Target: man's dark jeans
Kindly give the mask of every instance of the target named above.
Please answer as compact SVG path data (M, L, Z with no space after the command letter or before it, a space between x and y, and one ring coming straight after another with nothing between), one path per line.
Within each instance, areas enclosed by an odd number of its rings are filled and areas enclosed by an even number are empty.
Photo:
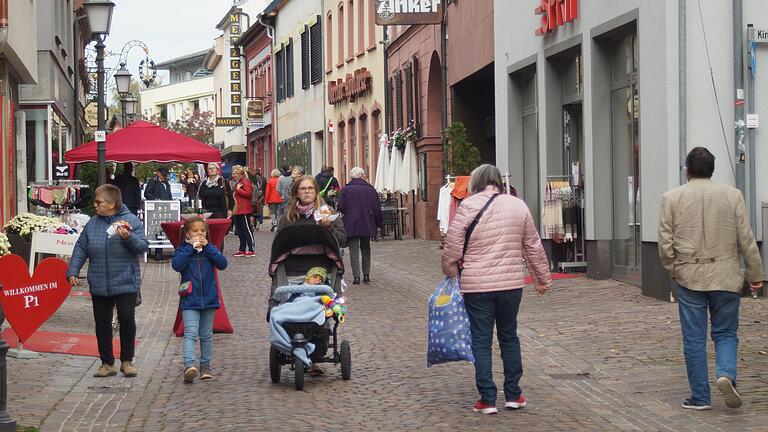
M521 358L520 342L517 333L517 317L523 289L512 289L510 290L484 293L464 294L464 302L469 316L472 341L472 348L475 359L475 374L476 384L482 401L487 404L495 404L497 393L497 387L493 381L492 370L492 346L494 324L496 325L504 372L504 392L506 401L513 401L518 399L522 392L518 384L523 372Z
M116 305L119 325L120 340L121 348L120 354L121 362L133 360L136 331L135 316L137 293L129 293L110 297L92 296L93 309L96 328L96 334L101 361L112 366L114 362L112 339L112 324L113 310Z

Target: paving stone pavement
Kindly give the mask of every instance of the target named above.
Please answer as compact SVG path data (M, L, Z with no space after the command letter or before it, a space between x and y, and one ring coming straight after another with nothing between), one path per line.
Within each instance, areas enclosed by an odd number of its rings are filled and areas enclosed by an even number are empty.
M680 401L688 395L676 305L642 297L638 288L611 281L596 281L583 278L557 281L551 291L541 298L527 288L521 308L519 329L525 371L521 384L530 404L523 410L485 417L470 411L476 397L471 364L459 363L425 367L427 298L441 279L438 243L413 240L373 242L372 284L349 287L350 315L339 334L352 344L352 380L343 382L337 366L325 365L327 375L307 378L304 391L294 391L292 374L284 366L281 384L270 383L268 367L268 340L265 316L269 279L266 270L272 233L258 231L256 258L230 258L230 267L220 275L223 293L235 334L215 336L213 365L215 380L183 385L181 339L170 334L178 302L175 292L178 277L167 262L146 264L142 291L144 304L137 309L138 344L135 362L140 372L136 379L91 377L100 362L96 358L49 354L33 360L8 359L9 411L21 424L41 426L43 431L215 431L286 430L298 431L367 430L437 431L441 430L610 431L768 431L768 356L765 352L768 335L764 325L768 300L743 299L741 312L739 379L746 406L738 410L727 410L718 394L713 394L713 411L692 413L679 408ZM72 296L42 329L87 334L93 332L90 299ZM495 357L496 381L501 388L500 357ZM227 238L227 253L231 253L235 238Z

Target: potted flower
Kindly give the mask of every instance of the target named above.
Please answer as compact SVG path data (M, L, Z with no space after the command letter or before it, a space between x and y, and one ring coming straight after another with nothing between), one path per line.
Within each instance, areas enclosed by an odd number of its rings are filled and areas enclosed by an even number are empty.
M7 236L5 234L1 233L0 234L0 256L2 256L7 255L11 253L11 246Z
M22 213L11 219L3 228L9 242L11 252L22 257L27 261L29 260L32 235L36 232L57 230L62 224L59 219L50 217L36 215L29 213Z
M392 132L392 138L389 142L390 150L394 148L400 150L404 150L406 146L407 142L415 143L417 138L416 129L412 123L406 127L402 129L397 129Z

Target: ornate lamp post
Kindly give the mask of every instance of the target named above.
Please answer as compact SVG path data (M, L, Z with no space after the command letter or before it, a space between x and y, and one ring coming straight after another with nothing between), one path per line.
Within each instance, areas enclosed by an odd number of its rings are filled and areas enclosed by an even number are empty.
M98 171L98 184L101 185L106 183L105 113L104 112L105 107L104 70L104 54L105 46L104 41L110 32L113 10L115 5L112 1L106 0L91 0L84 4L92 35L96 41L96 46L97 54L96 58L97 70L97 129L96 133L97 149Z
M121 115L122 119L121 123L121 127L126 127L126 98L129 94L130 90L131 74L127 69L125 63L120 63L120 69L115 73L114 77L116 85L116 89L120 97L121 107Z
M137 112L138 106L138 99L133 96L128 96L123 100L124 108L124 115L126 119L126 123L132 122Z
M11 418L7 411L7 369L6 356L10 347L4 340L0 338L0 432L16 432L16 421ZM5 320L4 311L0 307L0 327Z

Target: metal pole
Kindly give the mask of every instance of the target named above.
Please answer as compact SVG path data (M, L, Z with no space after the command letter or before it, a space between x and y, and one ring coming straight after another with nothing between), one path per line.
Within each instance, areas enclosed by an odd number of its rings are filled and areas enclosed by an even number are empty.
M735 169L736 185L743 195L745 195L745 162L746 156L743 142L744 136L744 94L743 55L742 0L733 0L733 52L734 72L735 122L735 148L736 164Z
M16 432L16 421L11 418L7 411L7 369L6 356L10 347L4 340L0 338L0 432ZM0 308L0 326L5 320L4 312Z
M96 46L97 54L96 58L97 70L97 131L105 131L105 117L104 113L105 103L104 74L105 76L104 65L104 55L105 45L101 37L97 37L97 42ZM106 183L106 149L105 142L97 140L98 182L99 186Z
M756 189L757 184L756 181L756 132L755 128L748 128L748 133L749 149L748 153L749 163L749 198L748 205L750 217L750 222L753 232L756 232L756 214L757 210ZM752 24L747 24L749 69L748 80L747 112L750 114L755 114L755 71L752 65L752 56L757 55L753 51L754 29Z
M447 147L446 130L448 126L448 114L447 99L448 95L447 84L447 29L446 25L447 9L444 9L443 16L440 25L440 31L441 61L442 65L441 70L441 138L443 162L442 167L443 175L447 174L445 171L447 156ZM443 8L447 8L445 2L441 2Z
M685 172L685 162L687 154L687 57L687 49L686 45L687 39L687 29L686 22L687 18L686 5L687 0L678 0L679 4L679 57L679 138L679 184L685 184L687 180Z

